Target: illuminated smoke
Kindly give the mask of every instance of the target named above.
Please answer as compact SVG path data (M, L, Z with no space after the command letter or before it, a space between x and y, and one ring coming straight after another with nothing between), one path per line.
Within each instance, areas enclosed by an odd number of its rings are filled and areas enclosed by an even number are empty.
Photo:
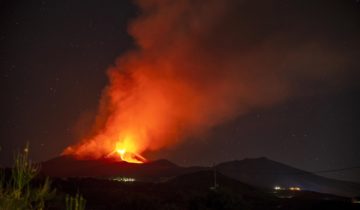
M278 103L292 96L306 95L334 89L344 86L357 64L351 63L355 54L338 45L329 34L336 33L331 25L336 23L336 15L331 2L326 4L326 8L321 8L319 3L307 3L310 11L304 15L301 1L286 2L278 0L259 1L201 0L145 0L136 2L143 13L129 26L129 33L135 38L138 48L120 57L108 71L110 83L105 89L100 104L99 111L92 134L76 145L67 148L63 154L73 154L81 158L100 158L116 152L123 156L124 150L130 154L139 155L145 151L152 151L175 145L190 135L200 135L213 126L250 111ZM310 9L318 6L322 10L318 13ZM349 41L355 40L354 36L344 37ZM343 26L344 30L351 30L351 26ZM133 156L125 160L136 162ZM305 15L308 21L300 21Z

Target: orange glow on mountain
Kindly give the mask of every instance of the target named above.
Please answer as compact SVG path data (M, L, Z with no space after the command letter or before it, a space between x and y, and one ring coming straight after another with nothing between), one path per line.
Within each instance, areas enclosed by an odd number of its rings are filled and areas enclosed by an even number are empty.
M84 140L84 143L73 147L69 147L62 153L68 155L72 155L80 159L94 159L103 158L103 157L115 160L128 162L133 163L142 163L147 162L146 158L140 155L141 149L141 145L138 145L136 140L132 135L127 135L123 138L119 138L117 141L113 141L114 138L106 138L106 135L97 135L94 139L90 140Z
M113 152L108 155L108 157L112 157L116 156L120 157L121 160L124 161L132 163L143 163L147 161L144 157L140 155L135 153L134 151L136 151L136 148L133 143L134 141L127 139L125 139L125 140L121 142L117 142L115 148Z

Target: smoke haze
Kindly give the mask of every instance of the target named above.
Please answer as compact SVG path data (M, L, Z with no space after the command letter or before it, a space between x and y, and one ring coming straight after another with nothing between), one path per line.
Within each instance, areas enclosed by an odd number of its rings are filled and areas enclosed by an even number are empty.
M129 33L133 36L138 48L121 56L108 71L110 83L104 90L100 103L99 113L91 133L78 144L67 148L64 153L85 157L99 158L112 152L118 144L132 152L141 154L145 151L155 151L165 147L175 146L188 136L203 134L209 128L253 110L280 103L289 98L340 90L354 84L359 66L356 60L357 51L349 50L347 46L360 49L358 29L359 25L357 14L340 12L351 3L343 3L343 8L339 6L338 1L317 1L305 4L301 0L287 1L274 0L260 1L244 0L240 1L224 0L182 0L178 1L166 0L141 0L136 2L142 12L129 26ZM343 30L339 32L339 24ZM343 22L344 18L350 21Z

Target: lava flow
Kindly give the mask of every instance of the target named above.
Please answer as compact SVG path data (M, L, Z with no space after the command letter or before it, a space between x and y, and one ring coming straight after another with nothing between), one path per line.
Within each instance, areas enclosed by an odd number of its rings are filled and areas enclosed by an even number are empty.
M112 152L106 157L117 159L121 158L119 159L122 161L123 161L131 163L144 163L148 161L145 158L139 154L137 154L128 150L126 146L122 145L121 143L117 143L115 148L113 152Z
M63 153L63 154L67 155L71 155L79 159L92 159L107 158L112 159L118 161L123 161L131 163L144 163L148 160L139 154L143 151L134 136L128 135L122 138L117 138L120 139L116 141L112 140L115 138L109 138L105 135L98 135L89 140L85 139L83 143L78 145L72 146L67 147Z

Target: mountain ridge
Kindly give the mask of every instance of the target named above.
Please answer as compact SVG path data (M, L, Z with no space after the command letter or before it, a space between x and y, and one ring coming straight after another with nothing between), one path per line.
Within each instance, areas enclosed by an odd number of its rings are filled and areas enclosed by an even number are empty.
M47 176L54 177L88 177L107 178L123 176L134 178L139 181L150 182L162 182L170 180L180 176L207 170L212 170L216 169L217 172L227 177L258 188L273 189L276 185L283 188L298 187L304 190L317 192L334 194L349 197L360 195L360 184L358 183L336 180L327 178L278 162L272 160L265 157L255 158L248 158L241 160L236 160L219 163L213 167L208 167L194 166L186 167L180 166L166 159L153 160L143 164L130 163L122 161L116 161L104 158L96 160L77 160L70 156L60 156L41 163L42 167L41 173Z

